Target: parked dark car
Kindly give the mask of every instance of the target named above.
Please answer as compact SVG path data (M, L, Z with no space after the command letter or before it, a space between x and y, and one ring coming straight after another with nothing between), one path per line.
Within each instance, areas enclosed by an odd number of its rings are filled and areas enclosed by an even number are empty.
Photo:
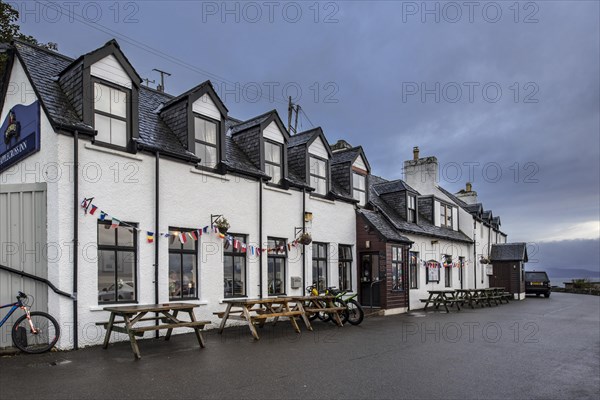
M542 271L525 271L525 288L526 294L535 294L539 297L542 293L546 298L550 297L551 289L550 281L546 272Z

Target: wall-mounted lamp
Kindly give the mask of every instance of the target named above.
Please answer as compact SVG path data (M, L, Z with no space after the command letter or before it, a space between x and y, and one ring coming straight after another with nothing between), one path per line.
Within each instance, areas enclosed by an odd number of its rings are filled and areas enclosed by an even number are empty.
M371 241L365 241L365 248L370 249L371 247Z
M307 222L311 222L313 220L313 216L312 212L305 212L304 215L304 221Z
M432 240L431 243L433 245L437 244L440 242L437 240Z

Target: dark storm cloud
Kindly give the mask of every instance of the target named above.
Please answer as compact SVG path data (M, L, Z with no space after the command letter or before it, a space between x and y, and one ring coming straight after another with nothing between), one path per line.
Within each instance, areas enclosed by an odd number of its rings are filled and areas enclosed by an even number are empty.
M304 15L295 23L289 22L281 11L274 13L272 23L264 13L254 24L251 20L254 14L226 15L224 24L220 14L206 15L207 2L139 2L138 23L114 23L112 16L98 21L117 32L140 41L169 55L162 58L116 36L142 76L152 76L151 68L165 69L173 73L166 87L177 94L212 76L171 62L172 56L236 83L277 83L277 101L248 102L248 96L225 93L224 97L232 115L244 119L276 107L285 120L286 108L282 86L295 82L303 89L300 102L313 124L322 126L331 141L343 138L356 145L363 145L376 174L391 178L401 177L403 161L411 157L412 146L420 145L422 155L437 155L442 169L442 185L455 192L469 179L466 163L480 163L471 179L486 208L501 216L510 240L535 241L546 238L548 232L570 224L598 221L600 132L599 51L599 2L519 2L519 16L515 23L514 2L496 2L503 14L499 22L492 23L493 12L484 16L481 10L489 3L480 2L470 23L466 8L457 23L448 22L455 14L441 14L437 24L433 15L407 14L408 6L422 7L423 2L334 2L333 9L321 2L317 16L309 3L300 3ZM61 50L74 56L84 53L113 37L80 23L46 23L22 23L24 30L44 40L57 41ZM434 88L437 82L447 90L436 103L435 95L407 95L407 88ZM481 92L484 86L501 88L502 96L494 103ZM427 2L427 7L444 9L448 3ZM457 177L449 167L452 162L462 167ZM497 162L502 174L498 180L495 168L484 166ZM244 3L229 2L230 9L243 9ZM469 99L468 84L474 87L473 100ZM456 102L455 87L464 89ZM302 128L310 128L308 120L301 118ZM525 23L526 16L538 22ZM223 2L209 3L223 8ZM598 253L589 255L598 262ZM287 3L278 3L280 11Z

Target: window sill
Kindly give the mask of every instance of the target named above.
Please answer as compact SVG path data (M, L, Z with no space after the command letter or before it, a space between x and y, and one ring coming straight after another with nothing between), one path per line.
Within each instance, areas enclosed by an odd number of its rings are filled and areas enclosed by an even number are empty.
M92 306L89 307L89 310L93 312L104 311L104 307L131 306L138 306L146 304L134 303L111 303L111 304ZM210 303L205 300L178 300L176 301L169 301L169 303L183 303L188 304L207 305Z
M87 149L104 153L118 156L138 161L143 161L143 158L139 156L126 152L126 150L118 150L105 147L99 145L95 145L87 143L83 146Z
M223 182L224 181L229 181L231 180L224 175L219 175L219 174L202 169L199 169L194 167L190 169L191 173L200 175L212 178Z
M335 204L335 201L327 199L326 197L319 195L312 195L312 194L309 196L311 200L313 200L320 201L329 204Z
M262 186L265 188L263 189L276 192L288 195L292 195L293 194L288 191L271 185L266 184Z

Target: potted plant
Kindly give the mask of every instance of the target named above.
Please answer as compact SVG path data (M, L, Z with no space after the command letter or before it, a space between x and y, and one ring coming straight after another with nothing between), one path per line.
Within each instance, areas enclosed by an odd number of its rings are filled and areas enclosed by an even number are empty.
M308 245L312 242L312 238L310 234L307 232L305 232L299 237L298 242L301 243L303 245Z
M215 222L216 227L217 227L220 233L225 234L226 234L228 230L230 227L230 225L226 218L222 217Z

